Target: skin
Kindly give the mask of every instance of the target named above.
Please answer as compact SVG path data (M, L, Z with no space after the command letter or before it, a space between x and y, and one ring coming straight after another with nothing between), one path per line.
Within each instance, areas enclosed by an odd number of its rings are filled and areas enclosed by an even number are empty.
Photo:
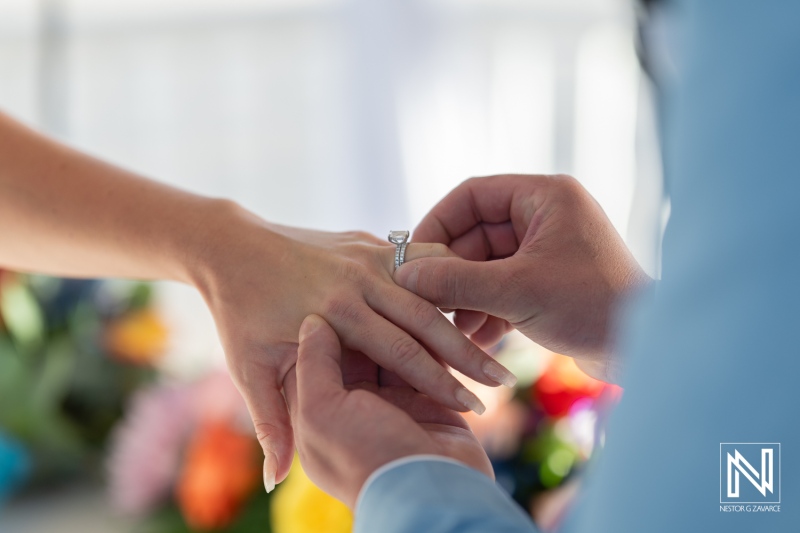
M230 201L203 197L153 182L80 153L44 137L0 114L0 261L1 266L21 271L72 277L114 277L174 280L192 285L200 291L213 314L224 347L231 375L248 405L265 456L264 477L268 491L288 473L294 451L292 428L280 387L297 357L297 332L305 316L315 313L327 319L350 352L366 354L376 363L367 364L362 355L361 372L367 376L379 374L379 366L451 409L482 411L482 404L438 362L446 363L483 384L498 385L497 371L506 383L513 383L512 376L455 329L429 302L397 286L392 279L394 246L365 233L334 234L279 226L263 220ZM417 245L408 247L408 258L446 253L442 245ZM485 368L494 368L494 379L486 375Z
M584 372L604 381L618 381L622 366L613 356L614 341L612 324L617 306L630 293L645 288L654 282L640 268L598 203L573 177L562 175L501 175L471 179L461 184L431 210L414 232L414 241L444 244L461 257L428 257L407 262L394 273L395 282L443 308L456 309L455 324L476 343L485 347L495 344L513 327L549 350L575 357Z
M298 453L305 472L315 484L353 509L360 491L370 474L383 465L403 457L420 454L440 455L458 460L494 479L494 474L485 452L461 416L390 376L379 376L375 379L363 380L358 359L342 349L334 331L320 316L311 315L301 325L299 352L295 369L287 374L284 389L296 435Z

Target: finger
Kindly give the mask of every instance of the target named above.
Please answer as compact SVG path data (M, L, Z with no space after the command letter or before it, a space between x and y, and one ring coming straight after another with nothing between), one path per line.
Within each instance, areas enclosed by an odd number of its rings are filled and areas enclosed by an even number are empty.
M335 332L325 320L316 315L309 315L300 326L298 356L296 368L298 386L297 391L298 404L302 415L305 407L322 408L343 397L345 393L342 371L342 351L339 340Z
M362 305L350 305L346 312L331 317L332 322L348 347L365 353L383 368L395 373L419 390L452 409L460 411L472 410L481 415L485 408L478 398L468 390L427 352L416 340L393 324L377 314L364 302Z
M379 383L379 366L367 356L362 353L347 349L342 349L342 356L341 369L344 386L346 386L357 383Z
M480 328L480 329L470 336L472 342L484 349L490 348L498 344L506 333L508 322L497 317L489 315L485 323Z
M397 284L441 308L464 309L484 312L505 318L505 309L511 302L501 297L507 292L513 258L484 262L477 262L454 258L423 258L401 265L395 272L393 278Z
M533 191L548 181L548 176L533 176L503 175L480 178L473 178L460 184L435 206L431 210L423 219L414 232L414 240L421 242L434 242L449 244L457 238L463 235L478 223L486 222L495 224L512 221L520 240L525 231L524 223L520 226L521 220L516 220L512 211L515 195L519 195L522 188L525 197L531 195Z
M384 386L404 387L413 388L404 379L395 373L384 368L378 367L379 379L379 385ZM450 368L448 364L441 359L437 354L432 352L428 347L421 343L426 350L437 363L446 369Z
M389 371L385 369L379 369L379 383L381 387L402 387L411 388L411 386L402 378L394 372Z
M383 387L396 387L413 388L408 382L395 373L379 367L379 384ZM440 365L446 368L450 367L438 356L426 347L425 347L435 361Z
M468 429L468 425L461 415L439 404L428 397L412 390L394 387L384 387L378 392L381 397L396 407L403 410L415 421L420 424L439 424Z
M487 314L483 312L463 309L459 310L456 310L453 321L457 328L466 335L471 335L475 333L481 328L488 318Z
M296 364L286 374L283 381L283 393L290 417L292 425L292 427L296 427L297 415L297 387Z
M368 295L368 304L382 315L401 328L408 332L444 361L465 375L483 384L494 386L502 384L512 387L516 380L513 374L472 343L431 304L415 295L399 289L394 288L389 291L381 291Z
M420 258L431 257L459 257L446 246L438 243L419 243L413 242L407 244L404 258L404 262L412 261ZM382 263L390 276L396 270L395 265L395 260L396 246L387 246L381 248L380 257Z
M482 261L507 257L516 253L519 247L519 241L510 222L497 224L479 223L462 235L453 240L449 245L452 251L462 258L474 261Z
M246 404L253 421L257 438L265 457L263 474L265 489L269 492L288 475L294 455L294 444L292 427L284 398L280 391L280 384L274 370L263 366L253 366L242 372L234 372L234 378Z

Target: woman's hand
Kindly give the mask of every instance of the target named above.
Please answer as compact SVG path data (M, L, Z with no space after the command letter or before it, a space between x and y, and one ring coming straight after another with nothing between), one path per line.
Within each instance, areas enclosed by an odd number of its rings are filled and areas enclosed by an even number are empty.
M455 459L493 478L494 474L485 452L461 416L408 386L382 379L362 379L357 357L342 351L335 333L327 323L318 316L310 316L304 321L300 330L300 345L296 368L289 373L284 381L286 398L297 433L297 447L304 470L317 485L353 509L358 495L368 477L378 468L394 460L413 455L439 455Z
M203 294L215 318L233 378L247 402L265 457L265 485L269 490L288 473L294 451L290 421L281 390L283 379L296 360L298 331L305 316L316 313L330 323L349 352L366 354L372 361L362 358L358 370L364 380L377 380L380 366L452 410L483 412L483 404L436 360L449 364L474 380L490 385L513 385L515 377L463 336L432 304L396 285L392 279L395 246L365 233L335 234L289 228L269 224L231 203L223 209L219 208L203 239L195 244L193 281ZM409 245L407 257L448 254L443 245Z
M93 158L46 138L0 113L0 265L22 271L74 277L119 277L139 279L169 279L193 284L202 292L212 311L225 348L231 373L250 409L265 456L265 484L270 488L287 474L293 454L292 435L285 404L280 392L282 380L296 358L297 332L304 317L314 312L328 319L348 349L361 352L433 398L454 409L481 411L480 401L433 359L439 358L482 383L512 382L513 377L451 326L431 304L395 285L391 277L394 247L364 234L337 235L272 226L228 201L205 198L146 179ZM363 361L363 373L377 375L377 365ZM443 245L425 254L446 252ZM409 258L416 254L415 245L409 247Z

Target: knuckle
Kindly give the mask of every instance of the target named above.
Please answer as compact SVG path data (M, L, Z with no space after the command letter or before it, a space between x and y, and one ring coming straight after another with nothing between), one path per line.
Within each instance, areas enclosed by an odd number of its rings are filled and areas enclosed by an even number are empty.
M366 231L358 230L353 231L349 231L344 234L346 238L350 241L355 242L372 242L375 237Z
M272 451L274 448L274 441L281 435L281 431L279 427L271 423L262 421L255 421L254 426L257 439L263 449Z
M421 356L422 350L418 343L408 336L404 336L397 339L391 344L389 353L396 368L410 366Z
M430 303L425 300L420 299L414 301L410 306L409 312L414 321L415 325L420 329L427 329L433 326L437 321L440 315L439 314Z
M355 300L351 297L338 296L329 300L325 305L326 315L346 322L362 320L364 314L359 301Z
M341 277L351 283L364 287L370 285L371 273L368 267L360 261L355 259L351 259L343 262L341 266L340 273ZM361 253L359 249L352 255L356 256Z
M578 180L572 176L564 173L561 173L553 175L553 179L563 183L572 184L577 184Z
M554 183L565 195L572 196L583 195L584 188L576 178L566 174L559 174L554 176L553 177Z

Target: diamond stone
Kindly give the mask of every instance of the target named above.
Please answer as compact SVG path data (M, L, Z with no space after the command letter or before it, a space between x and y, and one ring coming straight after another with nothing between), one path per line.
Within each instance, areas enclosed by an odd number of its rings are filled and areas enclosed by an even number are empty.
M410 231L390 231L388 237L389 242L398 245L407 242L410 235Z

